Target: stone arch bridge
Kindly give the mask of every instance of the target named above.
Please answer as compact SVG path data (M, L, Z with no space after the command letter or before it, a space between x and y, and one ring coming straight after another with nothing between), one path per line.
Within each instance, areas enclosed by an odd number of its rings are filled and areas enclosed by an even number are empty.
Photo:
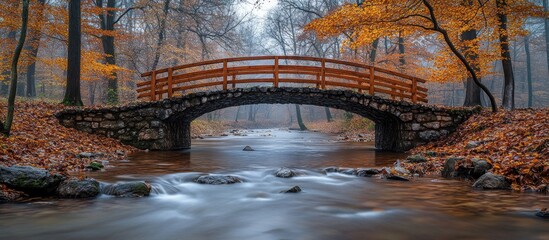
M312 88L272 87L254 87L206 92L193 93L180 97L165 99L160 101L140 103L128 106L102 109L72 110L66 110L56 114L62 125L83 131L118 139L125 143L141 149L162 150L171 150L187 148L191 147L190 122L203 114L216 110L234 106L250 104L301 104L322 106L340 109L360 115L374 121L376 125L376 148L393 151L404 151L416 146L444 137L454 130L474 112L463 108L459 110L414 104L404 101L390 100L346 90L324 90Z
M444 137L454 130L474 112L469 109L450 109L418 104L427 101L427 89L421 86L424 80L398 72L357 63L331 59L296 56L259 56L252 57L229 58L212 60L156 70L142 74L147 80L137 84L137 98L150 101L126 106L101 109L75 110L61 111L57 116L62 125L91 133L119 139L124 143L143 149L168 150L187 148L191 147L190 126L191 121L204 114L215 110L234 106L252 104L301 104L321 106L345 110L373 120L376 124L376 147L383 150L404 151L416 146ZM260 87L249 87L248 84L271 85Z

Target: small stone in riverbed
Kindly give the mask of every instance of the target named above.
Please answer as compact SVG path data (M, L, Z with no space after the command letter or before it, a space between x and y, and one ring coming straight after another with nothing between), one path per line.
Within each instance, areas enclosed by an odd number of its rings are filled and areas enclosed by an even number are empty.
M105 186L101 191L103 194L112 195L119 197L140 197L149 196L151 189L151 185L145 182L140 181L136 182L119 183Z
M384 175L385 179L391 180L404 181L409 181L409 179L401 176L390 174L386 174L388 175Z
M542 209L537 212L536 213L535 215L542 218L549 219L549 210L546 208L544 208Z
M88 169L93 171L102 170L100 169L104 168L103 164L102 164L98 162L91 162L87 167L86 165L86 169Z
M245 151L255 151L252 147L248 146L247 146L242 150Z
M203 175L194 179L193 181L200 184L208 184L215 185L230 184L239 183L243 182L243 180L239 178L234 176L214 175Z
M362 177L371 177L371 176L379 174L379 170L375 169L359 169L356 173L357 176Z
M357 170L356 169L348 168L343 168L345 169L341 169L338 171L342 174L349 175L355 175L357 174Z
M427 160L424 156L420 155L410 155L412 156L408 156L406 160L408 161L406 162L415 163L419 163L426 162Z
M293 170L285 167L281 167L283 168L278 169L274 174L276 177L283 178L289 178L299 175Z
M326 167L328 168L324 168L323 170L325 173L329 173L338 172L339 170L339 168L337 167Z
M473 185L473 187L478 188L480 188L488 190L505 189L509 189L510 185L507 181L504 176L498 175L488 172L481 176Z
M99 195L100 191L100 186L99 182L93 179L86 179L82 180L74 179L70 179L61 183L57 189L57 193L60 197L65 198L90 198Z
M302 191L300 187L299 186L295 186L287 190L281 191L281 193L298 193Z

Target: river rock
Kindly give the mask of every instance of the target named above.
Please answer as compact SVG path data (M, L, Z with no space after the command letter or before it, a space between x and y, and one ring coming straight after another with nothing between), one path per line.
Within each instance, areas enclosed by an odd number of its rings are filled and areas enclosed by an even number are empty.
M252 147L248 146L247 146L242 150L245 151L255 151Z
M140 197L149 196L151 191L151 185L145 182L141 181L131 182L113 184L105 186L101 189L101 193L108 195L111 195L119 197Z
M542 218L549 219L549 210L546 208L544 208L542 209L538 211L537 211L535 215Z
M101 157L105 155L104 153L98 152L97 153L91 152L82 152L76 155L78 156L76 157L81 158L92 158Z
M234 176L216 175L203 175L194 179L193 181L200 184L208 184L215 185L230 184L239 183L243 182L243 180L239 178Z
M339 173L347 175L357 175L357 171L356 169L348 168L343 168L339 170Z
M474 158L473 160L472 158L473 168L474 166L472 174L473 178L477 179L478 178L485 174L488 170L492 168L492 165L485 160Z
M90 170L93 171L101 170L105 166L101 163L97 162L92 162L87 166L85 168Z
M292 169L284 167L283 167L279 169L273 174L277 177L282 178L290 178L296 176L298 176L298 173Z
M420 155L411 155L406 158L407 162L414 163L418 163L427 162L427 160L424 156Z
M452 178L456 177L456 171L455 166L457 162L463 160L463 158L457 157L450 157L446 159L443 170L442 171L442 177L447 178Z
M388 180L405 181L411 181L407 178L402 176L390 174L386 174L382 176L384 177L383 178L387 179Z
M475 148L481 145L483 143L479 141L469 141L466 146L466 149L470 149Z
M481 176L473 185L473 187L478 188L480 188L489 190L502 189L509 189L510 185L507 181L504 176L498 175L488 172Z
M96 197L100 192L100 183L93 179L87 179L81 180L72 178L74 179L66 180L61 183L57 189L57 193L59 197L66 198L89 198Z
M298 193L302 191L300 187L299 186L295 186L287 190L281 191L281 193Z
M357 176L362 177L370 177L374 175L376 175L380 173L379 170L375 169L358 169L356 173Z
M338 172L339 170L339 168L337 167L331 166L333 167L328 167L323 169L323 172L326 173L331 173Z
M26 166L14 166L8 167L4 166L0 166L0 182L13 189L22 191L30 195L46 195L53 194L59 185L65 178L65 177L59 174L50 174L47 170Z

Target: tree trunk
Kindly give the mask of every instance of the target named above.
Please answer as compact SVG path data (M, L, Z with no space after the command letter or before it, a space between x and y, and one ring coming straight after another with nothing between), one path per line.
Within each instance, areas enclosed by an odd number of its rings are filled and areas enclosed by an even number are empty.
M497 14L499 22L499 37L501 52L502 62L502 66L504 74L504 83L502 104L504 108L510 110L515 108L514 97L515 87L513 70L509 46L509 42L507 26L508 21L507 18L507 10L508 6L505 0L496 0L496 4L498 12Z
M405 53L404 38L401 37L401 32L399 32L398 42L399 58L400 67L403 68L406 63L406 61L404 55Z
M302 118L301 113L300 106L296 104L295 103L296 115L297 119L300 130L303 131L307 130L307 128L304 123Z
M116 13L115 11L116 5L115 0L107 0L107 9L106 15L103 13L100 14L101 26L103 30L114 32L115 18ZM101 37L102 44L105 55L105 60L106 64L111 65L116 65L115 37L112 35L107 35L103 34ZM108 79L107 90L107 104L114 104L118 103L118 82L117 71L112 71ZM102 8L103 0L100 0L96 2L98 6Z
M533 104L533 98L532 79L531 59L530 45L529 47L530 37L531 36L527 35L526 35L524 39L525 50L526 56L527 78L528 94L528 107L531 108Z
M40 29L30 31L30 38L26 48L29 52L30 57L32 62L27 68L26 75L26 96L30 98L36 97L36 79L35 75L36 71L36 61L41 39L41 29ZM38 0L39 4L40 4L37 15L38 19L37 22L41 22L44 18L43 11L46 0Z
M241 106L238 106L237 109L235 117L235 122L238 122L239 115L241 108Z
M2 76L4 76L4 78L0 83L0 95L7 96L9 92L10 82L10 72L8 68L7 68L2 71ZM8 31L7 39L9 40L13 39L14 42L18 41L17 40L17 31L15 29ZM14 8L15 9L19 7L19 1L16 1L14 5L15 6L9 6ZM7 57L6 60L5 64L6 66L10 64ZM7 47L11 48L11 46L4 46Z
M434 9L431 4L429 0L422 0L422 2L427 8L429 12L430 19L433 24L433 30L442 34L445 41L448 46L452 52L462 63L466 67L467 71L471 74L472 78L477 85L487 94L490 100L492 111L494 113L498 111L497 106L495 102L495 99L491 93L486 86L481 83L477 76L475 71L464 56L460 52L455 46L452 41L447 31L440 26L435 14Z
M546 45L546 57L548 70L549 72L549 18L544 18L545 39ZM548 12L549 10L549 5L548 0L543 0L543 5L545 12Z
M6 135L9 136L11 131L11 127L13 122L15 106L15 102L18 73L17 68L19 58L25 42L27 31L28 16L29 6L29 0L23 0L22 11L21 19L22 19L21 31L18 42L14 52L11 64L10 79L10 90L8 100L8 108L6 121L5 125L1 124L0 130Z
M170 1L171 0L166 0L164 1L163 10L163 15L160 21L160 23L157 42L156 46L156 50L153 62L152 69L153 70L157 68L159 61L161 53L161 48L165 38L166 22L169 9Z
M478 85L476 85L471 76L468 76L465 85L465 97L464 106L482 106L481 99L481 90ZM466 59L471 63L471 65L476 72L480 71L478 65L476 62L478 58L478 54L474 50L472 51L467 46L464 50ZM461 35L461 41L471 41L475 40L477 36L477 31L474 29L470 29L472 30L464 31ZM478 81L481 81L480 77Z
M329 108L328 107L324 107L325 111L326 117L327 122L332 122L333 120L333 118Z
M81 0L69 0L69 28L68 26L69 33L68 41L67 74L67 81L65 94L63 104L71 106L82 106L83 104L81 98L80 85L81 41Z
M377 50L379 43L379 38L378 38L374 40L372 44L372 49L370 51L369 60L371 65L375 65L376 56L377 54Z

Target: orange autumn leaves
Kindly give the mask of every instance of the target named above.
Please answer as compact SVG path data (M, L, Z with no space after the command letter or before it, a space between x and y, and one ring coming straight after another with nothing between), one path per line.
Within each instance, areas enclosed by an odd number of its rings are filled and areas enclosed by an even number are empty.
M137 150L132 147L123 145L116 140L96 135L89 134L72 129L66 128L60 125L54 115L58 111L64 109L63 105L45 103L36 101L26 101L16 103L16 114L11 137L0 136L0 165L28 165L47 169L52 171L65 172L82 170L93 160L86 158L78 158L76 155L82 152L101 152L106 155L101 159L108 160L113 160L125 157L119 153L121 151L127 154ZM0 116L4 116L6 107L3 101L0 104ZM116 150L120 150L117 154Z
M549 109L530 109L526 110L505 111L495 114L486 112L473 116L453 133L447 139L414 149L413 152L418 153L435 152L437 157L427 157L430 161L424 166L429 166L428 172L439 173L446 159L451 156L461 156L466 159L458 164L467 166L473 158L485 159L493 165L492 171L497 174L501 174L511 181L513 189L520 190L547 191L546 188L549 183L549 130ZM472 140L481 143L475 147L466 147ZM408 166L413 169L422 168L419 166Z
M354 4L346 4L323 18L317 19L308 24L306 29L322 38L338 36L343 34L348 36L346 43L349 48L369 47L375 39L404 37L406 48L407 71L412 71L426 79L437 82L461 81L467 77L467 71L450 51L442 39L441 35L431 30L433 26L427 9L421 0L408 1L390 0L365 0L361 7ZM449 34L453 43L467 56L477 55L478 59L469 59L473 64L479 67L478 75L482 77L493 74L493 62L501 59L499 40L497 11L504 11L509 19L509 37L513 39L528 34L524 28L525 22L529 17L541 17L545 14L542 8L526 0L507 0L507 9L498 9L494 1L474 1L464 0L458 1L430 0L438 22ZM461 34L472 29L477 30L478 37L474 40L468 41L461 41ZM389 55L377 60L375 64L380 66L390 61L385 60Z

